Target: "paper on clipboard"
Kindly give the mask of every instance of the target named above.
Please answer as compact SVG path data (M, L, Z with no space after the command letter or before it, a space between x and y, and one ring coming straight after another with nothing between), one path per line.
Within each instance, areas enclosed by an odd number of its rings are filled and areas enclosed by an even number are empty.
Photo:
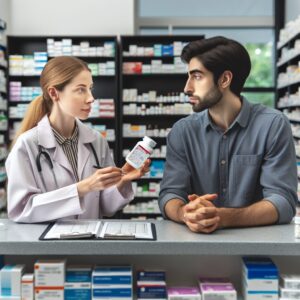
M41 240L66 239L78 239L82 238L101 239L155 239L154 232L153 225L149 222L118 221L82 220L71 220L65 219L63 220L59 220L48 229L50 230L45 230L45 232L42 236Z
M58 220L47 233L43 239L58 239L79 238L85 238L97 236L102 221L88 220Z
M134 239L153 239L153 235L151 227L151 223L147 222L124 222L117 221L113 222L104 222L104 224L99 235L100 238L119 237L126 237L130 238L131 237Z

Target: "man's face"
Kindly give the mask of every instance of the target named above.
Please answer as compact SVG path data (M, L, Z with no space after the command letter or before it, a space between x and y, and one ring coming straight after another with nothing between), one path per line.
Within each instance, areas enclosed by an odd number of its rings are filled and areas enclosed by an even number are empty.
M212 107L218 103L222 98L222 94L218 87L214 82L212 72L208 71L203 65L197 58L192 58L189 63L188 68L188 79L185 86L184 91L189 97L192 107L194 112L199 112Z

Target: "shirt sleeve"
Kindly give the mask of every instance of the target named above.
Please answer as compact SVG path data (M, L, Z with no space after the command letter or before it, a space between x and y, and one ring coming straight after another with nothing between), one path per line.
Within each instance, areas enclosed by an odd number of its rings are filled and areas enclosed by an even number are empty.
M131 183L127 183L122 190L122 194L115 185L102 191L101 194L101 203L100 203L102 215L106 216L110 216L114 215L117 211L121 209L126 205L134 198L134 194ZM107 142L105 139L105 154L102 160L102 166L116 166L111 155L109 147Z
M79 198L76 184L72 184L49 192L44 192L40 189L34 173L35 166L32 166L30 159L25 146L21 141L17 141L6 161L6 169L8 178L7 189L8 204L7 202L8 217L15 222L32 223L50 221L66 217L82 214L85 210Z
M278 223L281 224L290 222L295 214L296 208L296 204L298 200L297 195L297 183L298 185L295 147L293 141L292 133L288 119L283 115L279 115L274 120L268 136L267 145L267 149L263 164L260 178L260 182L263 188L263 194L264 198L272 203L276 208L279 216Z
M167 150L166 161L163 178L161 184L160 192L159 197L159 206L161 211L164 218L167 218L165 211L165 207L166 203L172 199L180 199L184 202L187 202L187 197L191 192L191 176L190 171L187 164L187 160L185 154L185 145L184 136L182 133L182 128L184 125L184 123L179 121L175 124L170 132L167 137Z

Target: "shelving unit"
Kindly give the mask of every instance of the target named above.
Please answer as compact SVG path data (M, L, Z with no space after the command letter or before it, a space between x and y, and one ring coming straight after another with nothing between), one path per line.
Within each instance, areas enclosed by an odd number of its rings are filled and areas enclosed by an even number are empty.
M7 58L6 35L6 22L0 18L0 215L5 214L6 206L6 194L5 190L6 174L4 166L5 160L7 155L8 147L8 138L7 131L8 127L7 112L7 67Z
M276 65L278 77L277 79L276 108L283 111L284 114L288 117L291 124L294 139L297 158L297 162L298 170L300 167L300 77L299 73L300 67L300 32L299 27L300 21L300 17L287 28L282 29L280 32L279 42L277 44L277 56L278 60ZM298 188L298 197L300 200L300 181L299 179Z
M29 36L8 36L8 55L32 55L36 52L47 52L50 60L55 54L55 50L57 55L73 55L87 62L92 70L94 86L93 94L96 99L113 99L115 114L113 117L91 117L86 122L91 123L92 127L97 127L98 130L104 132L104 126L111 131L113 140L108 139L111 150L112 148L115 161L119 156L118 150L119 148L118 141L115 137L117 136L118 120L119 108L117 101L119 97L118 90L118 53L117 40L115 36L54 36L43 37ZM32 75L26 76L9 74L9 83L13 81L21 82L24 87L39 87L39 75ZM18 105L27 104L31 101L12 101L9 92L9 107L12 108ZM114 47L114 51L109 55L102 51L106 43L113 43ZM113 73L106 74L103 69L104 64L113 63ZM22 118L18 118L9 117L9 125L10 131L16 121L21 121ZM58 54L60 46L67 51ZM86 43L82 47L78 48L81 43ZM72 40L72 45L67 44ZM14 135L11 132L10 139Z
M157 199L157 196L140 195L142 190L151 190L150 184L154 185L160 182L162 177L162 171L156 176L155 168L163 168L165 160L166 135L175 122L182 118L187 116L191 111L191 106L187 103L188 99L183 94L184 87L187 77L187 69L181 63L180 56L183 45L179 42L185 43L203 38L203 36L121 36L120 51L120 101L121 105L120 114L120 120L123 127L120 128L120 142L121 164L125 163L126 150L132 149L136 143L146 135L154 139L157 143L156 149L161 149L160 155L153 153L149 178L143 178L137 182L135 199L131 203L131 205L140 205L150 200ZM128 213L128 208L125 208L122 215L125 218L138 217L152 218L159 217L161 213L150 213L157 208L152 205L143 212L139 211ZM134 132L127 132L129 125L126 124L136 125L130 128L138 133L133 137ZM168 45L173 45L173 48Z

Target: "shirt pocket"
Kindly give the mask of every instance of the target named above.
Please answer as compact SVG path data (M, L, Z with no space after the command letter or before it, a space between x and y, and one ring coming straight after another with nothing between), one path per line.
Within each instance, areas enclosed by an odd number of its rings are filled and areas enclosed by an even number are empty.
M234 198L241 200L241 206L245 206L250 204L254 200L254 196L256 191L259 184L262 159L262 155L233 155L232 159L233 167L233 182Z

